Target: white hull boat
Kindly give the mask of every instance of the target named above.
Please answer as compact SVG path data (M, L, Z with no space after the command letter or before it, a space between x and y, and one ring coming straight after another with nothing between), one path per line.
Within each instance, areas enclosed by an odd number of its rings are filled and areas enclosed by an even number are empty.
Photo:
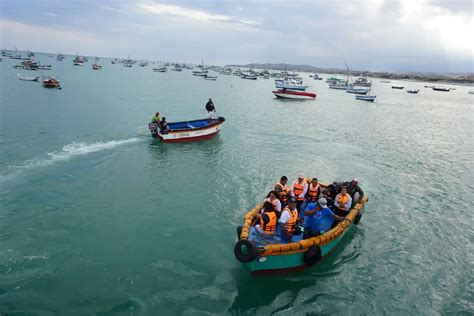
M17 75L20 80L27 81L37 81L39 80L39 76L33 77L27 76L23 74L17 74Z
M278 89L280 90L275 90L271 92L277 97L280 98L292 99L309 100L315 100L316 96L316 94L315 93L299 91L294 91L290 90Z

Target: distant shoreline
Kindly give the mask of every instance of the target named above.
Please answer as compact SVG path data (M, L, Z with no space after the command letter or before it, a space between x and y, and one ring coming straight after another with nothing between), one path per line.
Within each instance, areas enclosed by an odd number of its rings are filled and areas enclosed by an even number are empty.
M405 80L421 82L456 84L463 84L474 85L474 73L458 74L446 74L424 73L401 73L379 72L363 71L355 70L351 72L353 76L362 77L370 77L389 80ZM225 65L231 67L280 70L314 73L323 73L333 75L341 74L346 75L349 71L338 69L328 69L316 67L309 65L274 64L256 64L236 65L237 64Z

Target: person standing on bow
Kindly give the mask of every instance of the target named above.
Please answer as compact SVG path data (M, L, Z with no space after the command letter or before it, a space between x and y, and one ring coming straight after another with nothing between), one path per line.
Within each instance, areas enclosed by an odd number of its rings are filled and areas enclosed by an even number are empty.
M207 102L205 107L208 113L207 119L211 119L213 113L216 113L216 110L214 104L212 100L212 98L209 98L208 102Z

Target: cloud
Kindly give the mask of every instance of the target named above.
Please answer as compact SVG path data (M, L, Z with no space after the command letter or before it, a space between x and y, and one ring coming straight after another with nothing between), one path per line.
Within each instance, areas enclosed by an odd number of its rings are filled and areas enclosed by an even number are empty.
M205 22L209 21L214 22L226 22L237 23L247 25L258 25L258 22L234 18L226 15L209 13L205 11L201 10L187 8L175 5L164 4L156 3L142 3L138 4L138 8L148 13L173 16L195 20Z

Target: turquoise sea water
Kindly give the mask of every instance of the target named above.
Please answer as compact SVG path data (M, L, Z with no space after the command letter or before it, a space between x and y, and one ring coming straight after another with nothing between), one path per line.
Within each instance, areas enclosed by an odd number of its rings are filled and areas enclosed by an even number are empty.
M90 62L83 67L73 67L70 56L62 63L46 55L37 55L38 60L55 68L51 72L61 80L63 90L46 90L39 83L19 81L15 74L28 72L11 68L17 61L4 59L0 67L0 314L22 312L37 315L71 315L264 314L372 314L425 315L474 313L472 204L473 118L474 96L468 94L469 87L457 86L457 90L445 93L423 88L424 83L391 82L422 90L413 96L374 79L373 91L378 97L375 104L355 100L352 94L328 89L327 84L302 75L318 95L316 101L283 101L272 97L273 80L250 81L220 74L216 83L192 76L190 71L154 73L151 66L126 68L102 59L103 71L92 71ZM298 172L327 182L357 177L370 199L361 222L319 266L301 272L278 276L253 276L234 259L235 230L246 212L261 200L280 176L296 177ZM207 142L183 144L162 144L150 138L145 126L156 110L170 121L205 117L204 104L210 95L214 99L218 112L227 119L219 137Z

